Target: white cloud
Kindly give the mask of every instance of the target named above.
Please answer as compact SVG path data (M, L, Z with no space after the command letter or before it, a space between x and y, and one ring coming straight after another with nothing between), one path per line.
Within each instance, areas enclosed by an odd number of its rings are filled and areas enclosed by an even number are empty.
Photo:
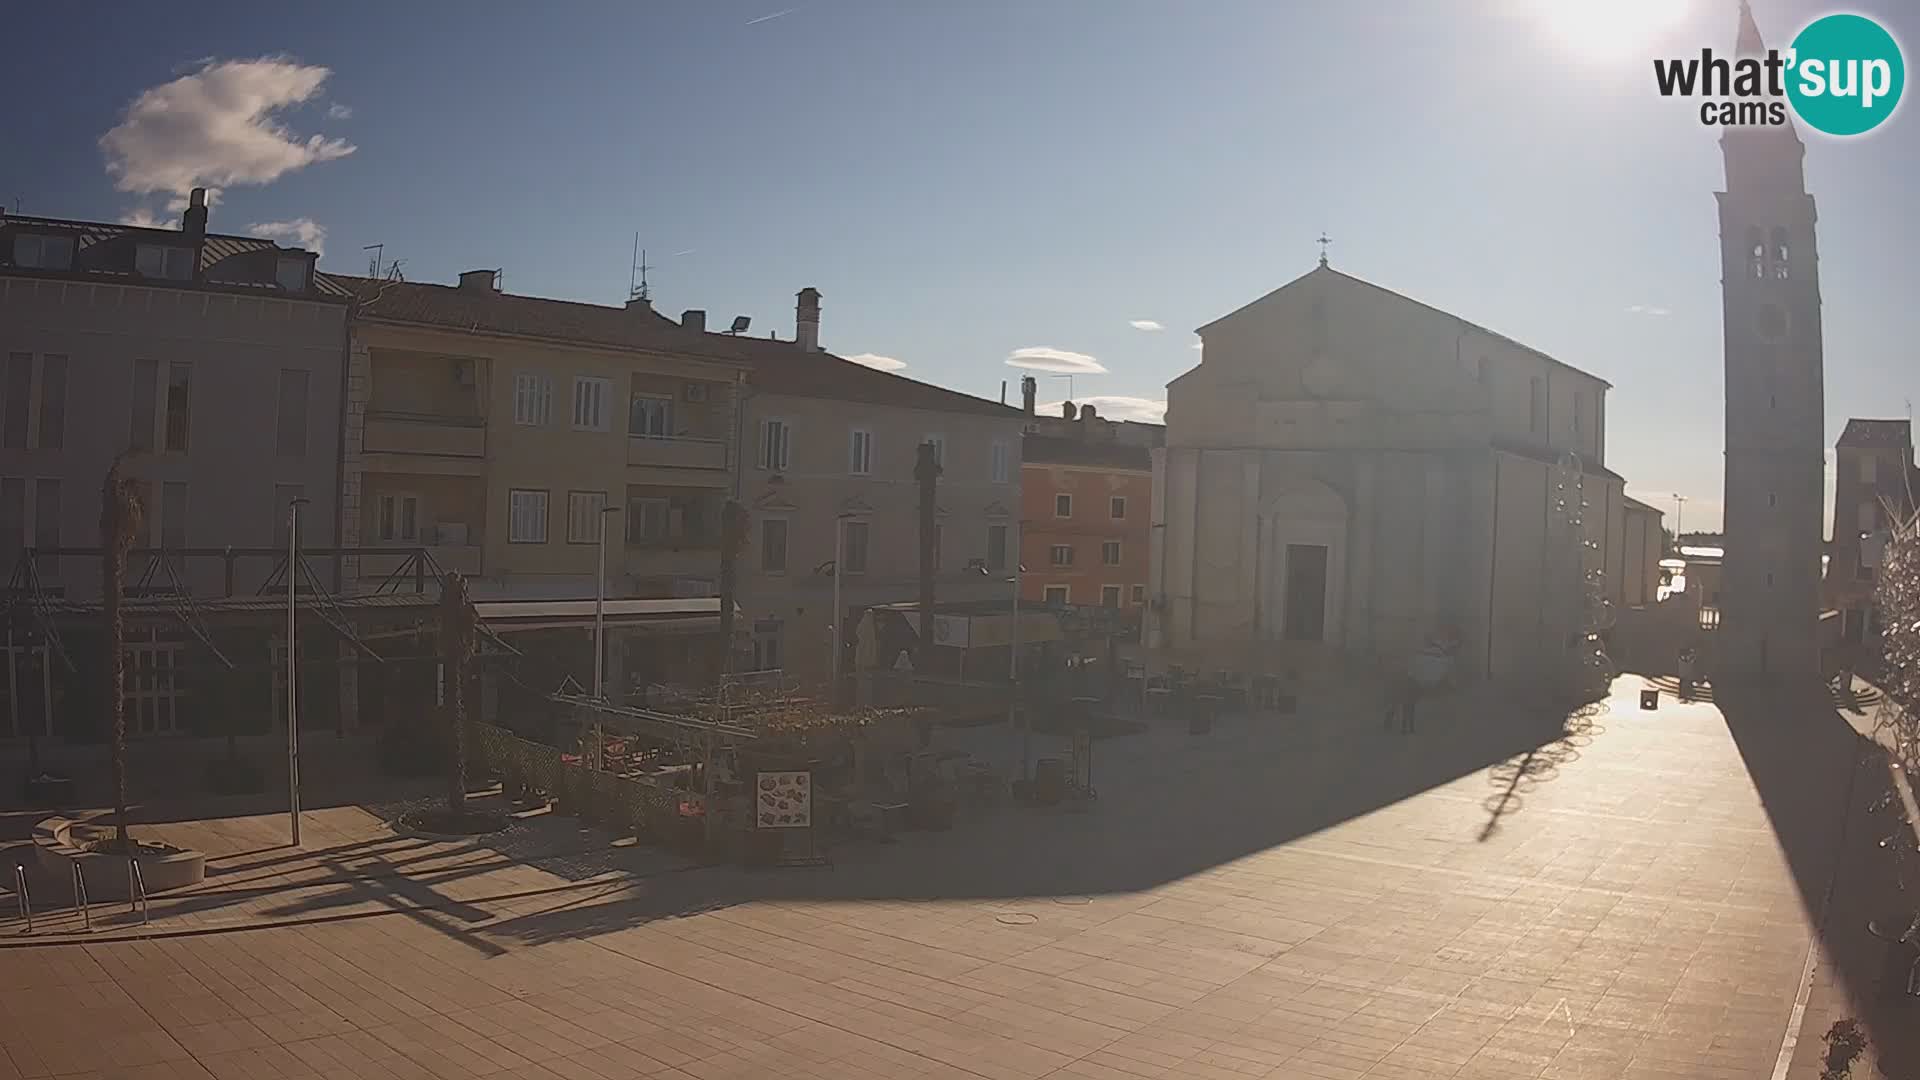
M326 228L308 218L303 217L281 222L258 223L247 226L249 233L254 236L282 241L291 240L298 246L311 251L318 255L324 254Z
M849 361L882 371L898 371L904 369L908 366L905 362L892 357L870 353L862 353L844 357Z
M1140 319L1130 320L1129 324L1133 329L1152 332L1164 330L1164 326L1159 322L1154 320Z
M327 112L328 118L339 120L347 120L353 116L354 110L349 106L339 103L332 103Z
M1096 358L1089 355L1045 346L1032 346L1013 350L1005 361L1007 365L1022 368L1071 374L1102 374L1108 371Z
M178 229L180 222L179 217L165 218L159 217L145 207L139 207L120 215L119 224L142 228L169 229Z
M1658 317L1666 316L1671 314L1671 309L1657 306L1636 304L1625 308L1626 312L1636 314Z
M1165 423L1166 401L1130 396L1098 395L1077 400L1075 404L1080 406L1093 405L1099 416L1113 420L1128 420L1158 424ZM1036 412L1045 415L1059 416L1064 400L1036 405Z
M269 183L289 172L354 153L353 144L316 134L303 138L279 122L278 111L312 100L332 73L328 68L269 57L251 60L209 61L193 73L144 91L129 104L121 122L98 139L119 190L141 194L153 192L184 193L196 186L216 187Z

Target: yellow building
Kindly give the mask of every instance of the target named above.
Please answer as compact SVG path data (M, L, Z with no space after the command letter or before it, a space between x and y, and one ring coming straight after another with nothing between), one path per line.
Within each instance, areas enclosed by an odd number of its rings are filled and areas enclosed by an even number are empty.
M493 271L472 271L455 287L408 282L359 282L367 299L356 313L347 400L347 457L342 509L346 544L428 550L440 566L468 574L477 599L590 598L595 594L601 523L612 518L606 553L607 595L615 597L712 596L717 578L721 508L731 488L741 363L679 350L667 324L641 300L620 308L499 293ZM392 559L361 557L355 570L364 587L402 568L398 554Z

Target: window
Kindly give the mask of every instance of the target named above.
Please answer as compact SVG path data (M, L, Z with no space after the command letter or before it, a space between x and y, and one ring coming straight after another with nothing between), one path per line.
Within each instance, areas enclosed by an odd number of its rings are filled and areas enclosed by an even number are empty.
M610 380L598 377L576 376L573 385L573 402L572 425L575 430L608 431L608 403L611 385Z
M848 470L850 475L862 476L871 474L873 435L869 430L853 429L849 435L849 461Z
M1050 565L1063 567L1073 565L1074 557L1074 550L1071 545L1062 544L1050 546Z
M1870 455L1859 458L1859 466L1858 479L1865 484L1872 484L1876 482L1876 458Z
M13 259L15 266L22 268L65 270L71 268L74 241L71 237L30 234L17 235L14 242Z
M991 571L1000 571L1006 569L1007 563L1008 526L1001 524L988 525L987 542L987 568Z
M1146 586L1143 584L1136 584L1131 587L1131 603L1137 606L1144 605L1146 598Z
M289 546L290 506L295 500L304 498L304 485L296 484L276 484L273 489L273 504L271 510L274 522L274 547L283 549Z
M1748 276L1757 279L1765 276L1764 264L1766 256L1765 241L1762 231L1758 226L1747 229L1747 244Z
M1065 605L1070 603L1070 590L1068 586L1062 585L1049 585L1044 588L1043 595L1044 602L1050 605Z
M193 249L184 246L153 244L139 244L136 248L136 270L141 276L173 280L190 280L192 276Z
M1535 376L1530 379L1529 432L1537 434L1542 433L1545 425L1547 403L1544 377Z
M524 372L515 374L514 388L513 420L516 425L527 426L544 426L551 422L551 378L545 374Z
M568 495L568 522L567 539L569 543L595 543L600 542L604 519L603 512L607 505L608 497L605 492L581 491L571 491Z
M1859 529L1862 533L1871 533L1879 527L1879 508L1873 501L1864 501L1857 506L1857 521Z
M419 537L419 501L416 495L394 493L379 496L377 502L378 513L377 538L383 541L417 541Z
M933 457L935 465L944 468L945 464L945 436L940 434L929 434L924 437L923 442L930 444L934 447Z
M1072 496L1068 494L1056 494L1054 501L1054 513L1057 518L1072 518Z
M1126 516L1126 498L1119 496L1110 497L1110 519L1115 520L1124 520Z
M158 370L156 361L148 359L135 359L133 368L132 402L129 435L129 448L135 452L152 450L154 443Z
M307 450L307 425L310 372L302 369L283 369L280 373L278 404L277 455L284 457L305 457Z
M548 536L548 492L543 490L509 490L509 543L546 543Z
M761 524L761 568L763 572L780 573L786 571L788 522L781 518L765 518Z
M169 364L166 394L165 435L164 449L171 452L186 452L188 448L192 369L190 364L176 362Z
M307 286L309 260L296 257L280 257L276 264L276 281L282 289L293 292L304 292Z
M629 424L629 435L653 438L669 438L673 436L672 417L673 399L636 393L630 397Z
M160 520L160 543L163 548L173 550L185 547L187 542L186 532L188 519L188 485L184 482L167 481L163 484Z
M0 424L0 444L8 448L25 448L28 444L28 426L31 413L31 397L34 360L33 354L25 352L9 353L5 374L4 424Z
M1101 602L1103 607L1116 609L1121 606L1122 596L1122 585L1105 585L1102 587Z
M1112 566L1119 565L1121 561L1121 543L1117 541L1107 541L1102 544L1102 564Z
M671 502L667 498L655 496L629 496L627 510L627 539L629 544L637 546L654 545L666 542L671 536Z
M1768 506L1771 508L1777 506L1777 497L1775 492L1769 492L1767 497L1768 501Z
M26 481L16 477L0 478L0 550L12 552L24 544L26 531Z
M997 441L992 444L991 450L992 458L992 482L998 484L1009 482L1010 472L1010 448L1008 443Z
M864 521L848 521L844 527L844 539L845 549L843 553L844 568L847 574L859 574L867 572L870 535L869 523Z
M1772 277L1783 280L1790 278L1790 248L1787 230L1783 227L1776 227L1772 230L1770 255L1772 266Z
M783 625L780 619L757 620L753 629L753 669L757 671L771 671L780 669L782 656L781 646Z
M59 354L48 354L41 357L41 379L37 443L40 448L57 449L63 448L65 411L64 407L67 384L67 356Z
M35 548L48 549L60 547L60 481L56 479L40 479L35 482L33 541Z
M789 466L791 443L791 429L786 421L779 419L766 419L761 423L758 457L759 468L776 471L785 471Z

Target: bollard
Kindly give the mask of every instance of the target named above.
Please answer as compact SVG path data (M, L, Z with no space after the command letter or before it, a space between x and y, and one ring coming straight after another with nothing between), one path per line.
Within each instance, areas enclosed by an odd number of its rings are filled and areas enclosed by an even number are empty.
M32 908L24 866L16 863L15 872L15 884L17 901L20 915L25 924L24 933L33 933Z
M78 862L70 864L74 894L74 907L83 916L83 930L91 932L90 906L88 901L83 872Z
M130 905L129 914L136 910L141 914L141 926L149 925L150 919L142 872L136 857L128 857L128 888Z

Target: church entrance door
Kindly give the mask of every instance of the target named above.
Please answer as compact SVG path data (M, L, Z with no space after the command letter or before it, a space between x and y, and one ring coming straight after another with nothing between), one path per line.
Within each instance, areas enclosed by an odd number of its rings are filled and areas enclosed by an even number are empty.
M1283 630L1285 639L1296 641L1322 641L1325 636L1325 606L1329 549L1323 545L1288 544L1286 548L1285 571L1285 602Z

